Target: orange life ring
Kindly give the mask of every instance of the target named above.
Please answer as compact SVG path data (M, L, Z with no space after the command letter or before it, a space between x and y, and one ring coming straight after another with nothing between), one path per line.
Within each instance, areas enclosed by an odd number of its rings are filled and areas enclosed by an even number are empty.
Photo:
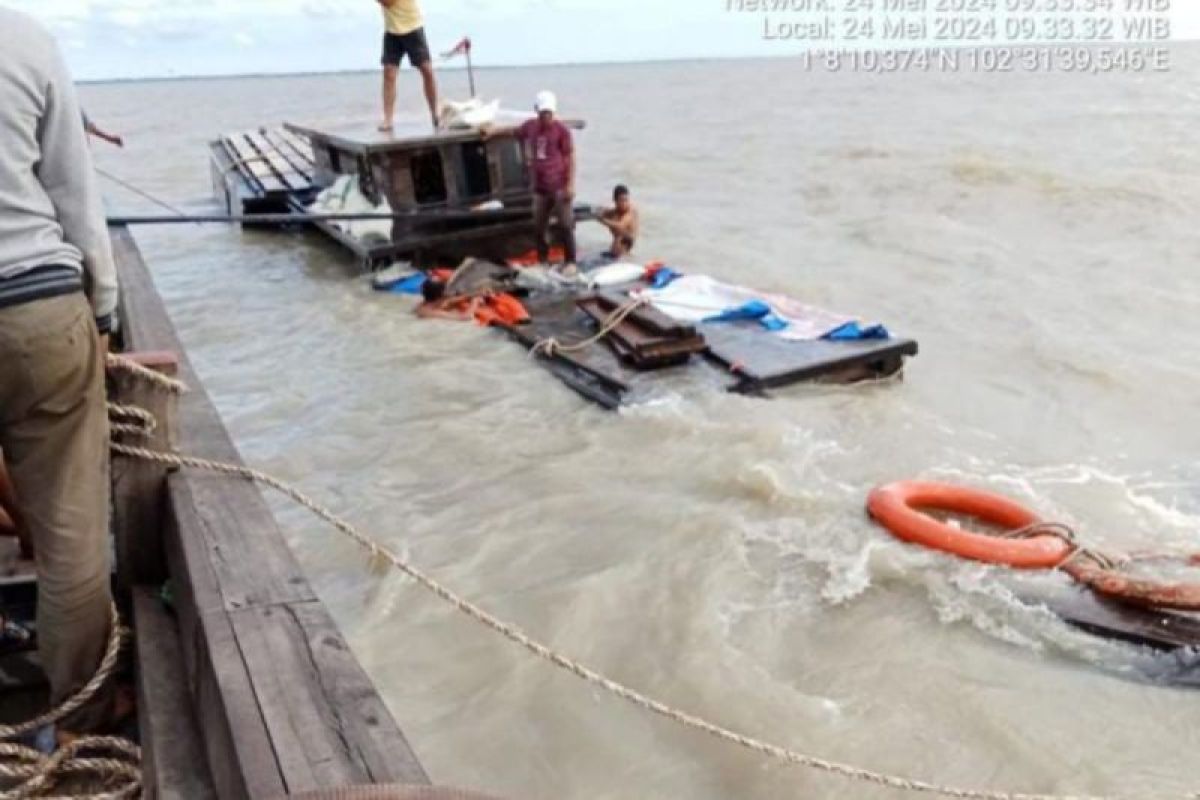
M1105 567L1091 559L1084 557L1072 561L1064 566L1064 570L1073 578L1096 593L1127 604L1145 608L1168 609L1187 611L1200 611L1200 584L1168 583L1133 577ZM1200 565L1200 557L1192 557L1188 563Z
M1059 566L1072 555L1074 547L1056 536L1040 535L1022 539L1009 539L970 532L939 521L924 513L922 509L952 512L974 517L1006 529L1019 530L1043 522L1035 513L1004 497L964 487L932 482L901 482L874 489L868 500L868 511L873 518L902 540L978 561L1026 569L1051 569Z

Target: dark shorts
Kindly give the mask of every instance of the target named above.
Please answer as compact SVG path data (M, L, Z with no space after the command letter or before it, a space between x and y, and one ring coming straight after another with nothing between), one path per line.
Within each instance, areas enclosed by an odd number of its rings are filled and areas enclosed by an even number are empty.
M381 64L387 66L400 66L406 54L411 65L418 68L431 60L430 52L423 27L405 34L401 35L388 32L384 34Z

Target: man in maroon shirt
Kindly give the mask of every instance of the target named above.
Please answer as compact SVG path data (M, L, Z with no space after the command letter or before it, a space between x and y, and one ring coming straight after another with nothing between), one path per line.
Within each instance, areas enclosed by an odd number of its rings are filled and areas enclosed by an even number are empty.
M538 116L517 128L516 135L525 147L526 162L531 172L534 195L534 219L539 259L543 264L549 261L548 229L552 214L556 219L565 250L564 276L576 274L576 246L574 230L573 204L575 193L576 163L571 131L556 118L557 100L553 92L543 91L537 95L535 106Z

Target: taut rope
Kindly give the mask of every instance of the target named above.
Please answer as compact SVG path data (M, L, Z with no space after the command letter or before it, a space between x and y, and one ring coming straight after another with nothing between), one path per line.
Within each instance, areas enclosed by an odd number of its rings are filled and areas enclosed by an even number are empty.
M640 708L689 728L770 758L858 781L899 790L967 800L1117 800L1095 796L1022 793L962 788L887 774L810 755L740 733L647 696L604 675L537 641L513 625L498 618L440 583L390 549L282 480L249 467L147 449L114 442L110 448L115 454L172 467L196 469L252 481L274 489L310 511L358 544L370 555L372 563L390 565L462 613L540 658ZM639 301L614 311L593 341L603 337L637 308ZM1200 800L1199 793L1188 796L1188 800ZM587 345L581 342L567 347L579 348Z

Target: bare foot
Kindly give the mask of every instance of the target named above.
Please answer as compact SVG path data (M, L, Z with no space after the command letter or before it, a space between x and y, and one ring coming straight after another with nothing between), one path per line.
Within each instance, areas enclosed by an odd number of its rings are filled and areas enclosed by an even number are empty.
M389 133L393 131L393 123L384 121L377 126L377 131L384 133Z

